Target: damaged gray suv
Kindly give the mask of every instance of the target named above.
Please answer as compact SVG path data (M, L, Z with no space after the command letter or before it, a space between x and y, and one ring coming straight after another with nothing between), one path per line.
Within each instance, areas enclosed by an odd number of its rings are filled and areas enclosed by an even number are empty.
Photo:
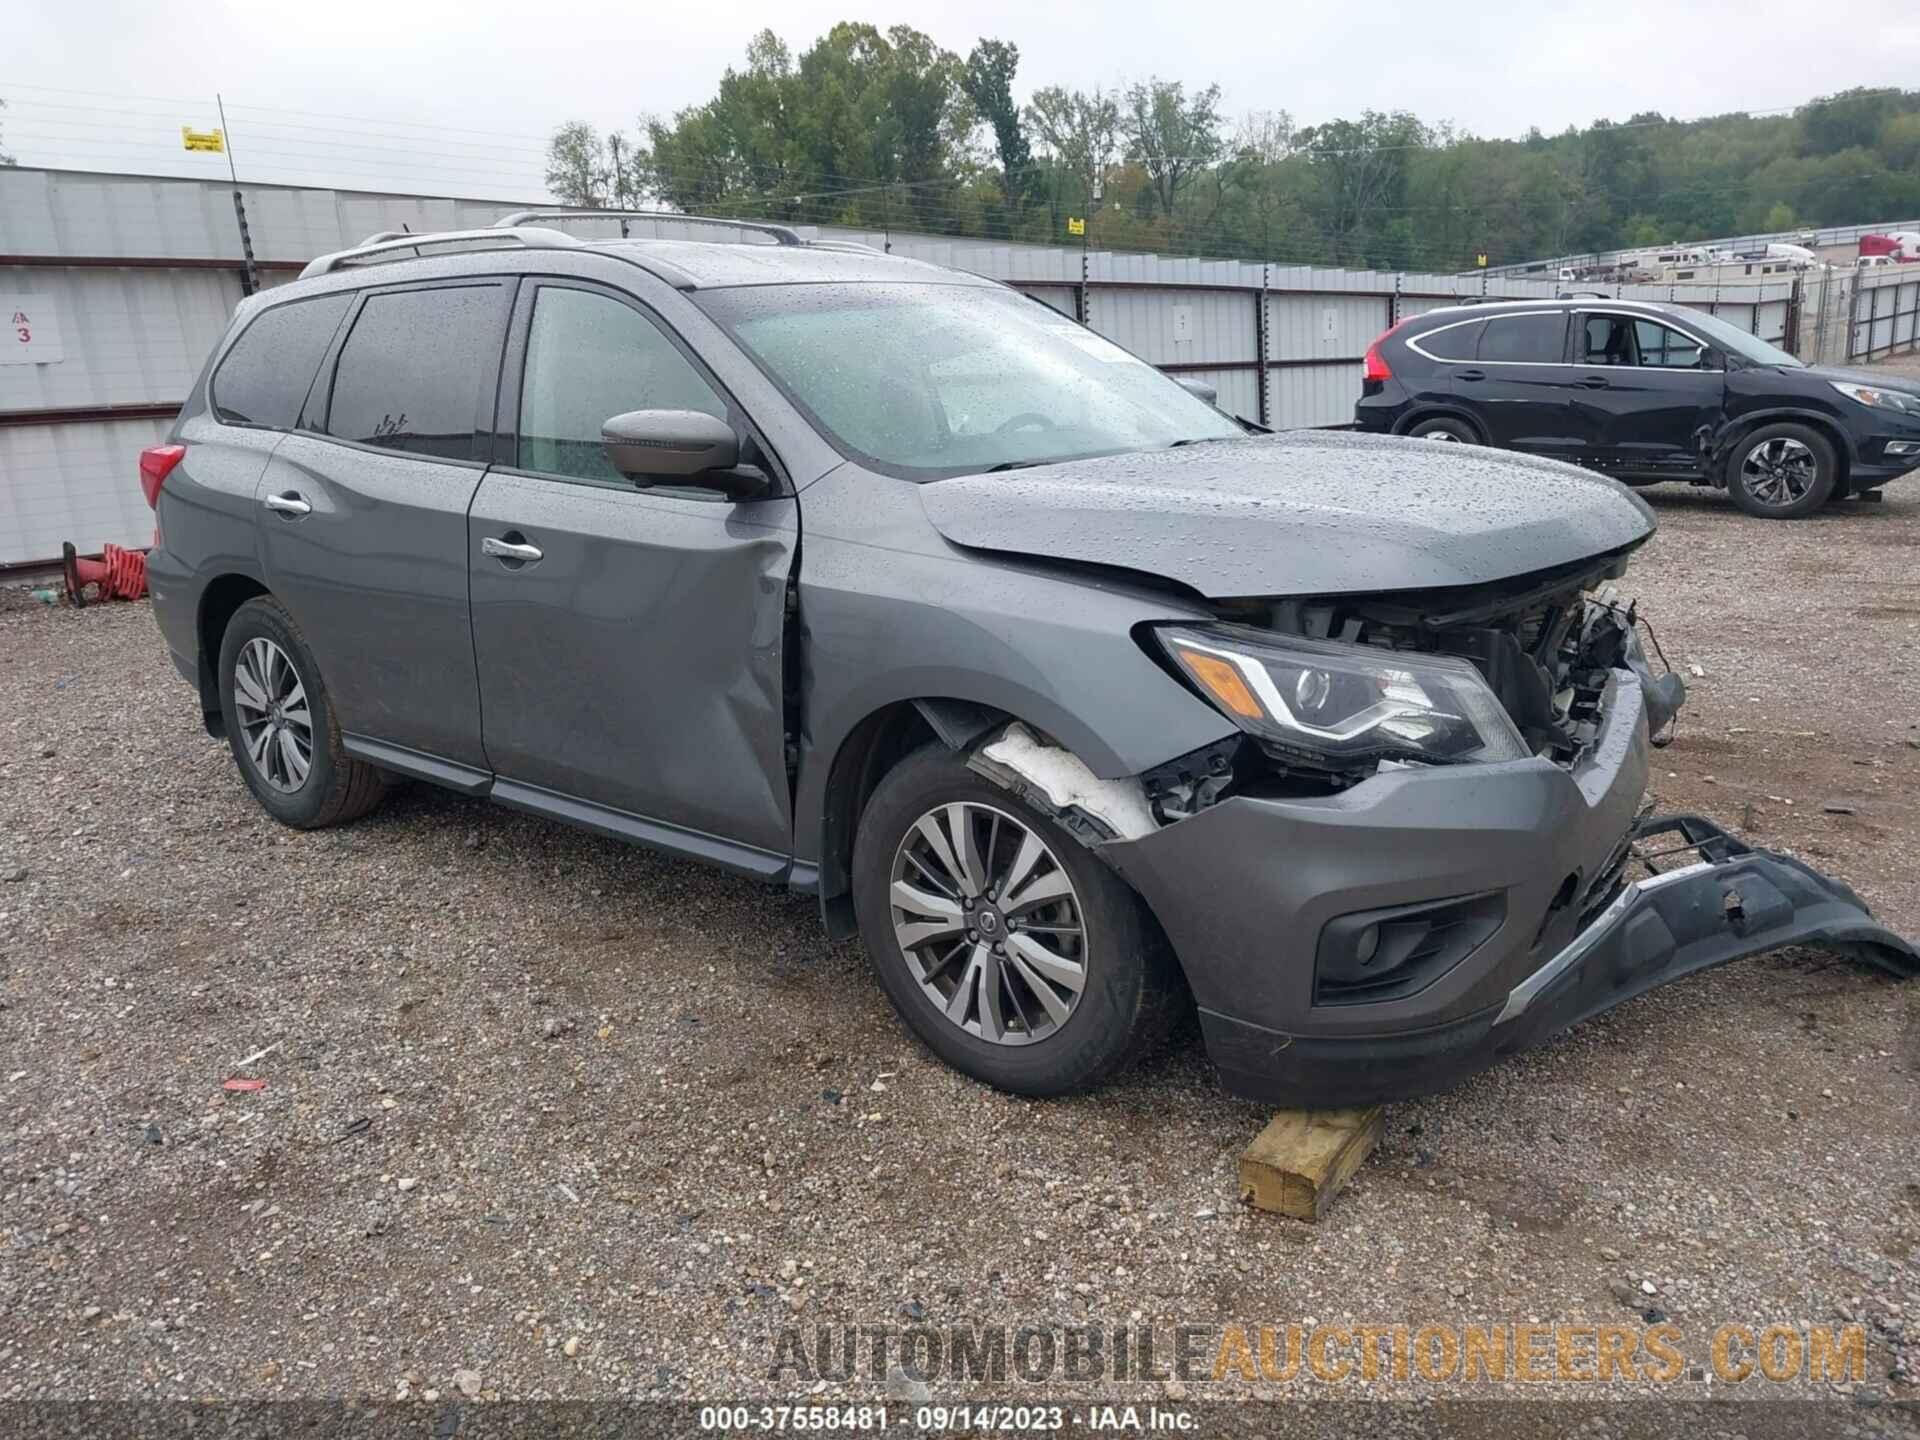
M1845 886L1691 816L1643 816L1649 745L1682 701L1678 680L1651 671L1614 583L1655 527L1649 508L1615 482L1550 461L1353 434L1258 434L1104 338L995 282L773 227L735 226L723 241L587 239L516 216L489 230L372 239L241 305L166 443L140 461L159 531L148 572L165 643L261 805L298 828L351 820L409 776L818 896L829 934L861 936L889 1000L928 1047L968 1075L1025 1095L1069 1093L1109 1078L1195 1003L1208 1050L1232 1090L1290 1104L1348 1103L1427 1092L1674 976L1785 943L1819 943L1905 976L1917 959Z

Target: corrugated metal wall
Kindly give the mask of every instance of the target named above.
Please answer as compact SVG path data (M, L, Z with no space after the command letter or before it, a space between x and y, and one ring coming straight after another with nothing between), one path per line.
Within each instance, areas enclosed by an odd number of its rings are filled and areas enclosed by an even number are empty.
M1888 267L1859 274L1853 292L1847 354L1849 361L1862 362L1915 351L1920 328L1920 272L1920 266Z
M136 485L136 452L164 431L241 295L239 242L230 187L202 181L0 169L0 296L26 296L57 321L61 358L49 363L0 363L0 566L56 556L60 542L146 544L152 524ZM1377 273L1096 251L847 229L799 227L809 237L855 241L1007 282L1175 374L1212 384L1224 409L1275 427L1325 426L1351 420L1365 348L1394 319L1467 298L1539 298L1553 295L1554 285L1499 277ZM308 259L383 230L436 231L489 225L514 206L492 202L246 185L243 189L260 284L286 283ZM1719 287L1612 286L1620 298L1678 300L1777 341L1786 333L1791 286L1778 284ZM713 239L713 229L633 219L629 234ZM619 221L580 220L562 226L581 236L620 234Z
M154 522L137 482L136 456L140 449L163 440L171 421L150 419L0 427L0 563L17 563L58 557L62 540L72 539L86 551L106 540L140 548L150 543Z

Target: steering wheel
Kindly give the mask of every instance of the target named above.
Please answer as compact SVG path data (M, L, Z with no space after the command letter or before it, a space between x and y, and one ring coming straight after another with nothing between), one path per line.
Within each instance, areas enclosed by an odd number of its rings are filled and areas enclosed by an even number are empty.
M1022 412L1011 417L997 427L994 433L1003 434L1022 428L1039 428L1050 430L1058 428L1050 418L1037 412Z

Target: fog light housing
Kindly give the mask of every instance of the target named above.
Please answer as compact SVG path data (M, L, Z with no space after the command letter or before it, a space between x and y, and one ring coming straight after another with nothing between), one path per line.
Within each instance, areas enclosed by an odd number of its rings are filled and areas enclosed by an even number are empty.
M1920 456L1920 441L1912 441L1896 440L1887 442L1884 448L1884 453L1891 456Z
M1380 930L1378 924L1369 925L1361 932L1354 945L1354 959L1362 969L1368 967L1377 956L1380 936Z
M1369 1004L1406 997L1427 987L1469 956L1497 932L1507 916L1505 891L1490 892L1353 913L1330 920L1322 930L1316 951L1313 1005Z

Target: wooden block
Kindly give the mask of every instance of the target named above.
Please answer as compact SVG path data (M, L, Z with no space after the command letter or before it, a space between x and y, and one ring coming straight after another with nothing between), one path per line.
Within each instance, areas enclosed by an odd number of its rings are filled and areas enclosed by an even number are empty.
M1284 1111L1277 1113L1243 1153L1240 1163L1241 1199L1257 1208L1313 1223L1323 1216L1334 1197L1383 1136L1383 1107L1372 1107L1323 1111Z

